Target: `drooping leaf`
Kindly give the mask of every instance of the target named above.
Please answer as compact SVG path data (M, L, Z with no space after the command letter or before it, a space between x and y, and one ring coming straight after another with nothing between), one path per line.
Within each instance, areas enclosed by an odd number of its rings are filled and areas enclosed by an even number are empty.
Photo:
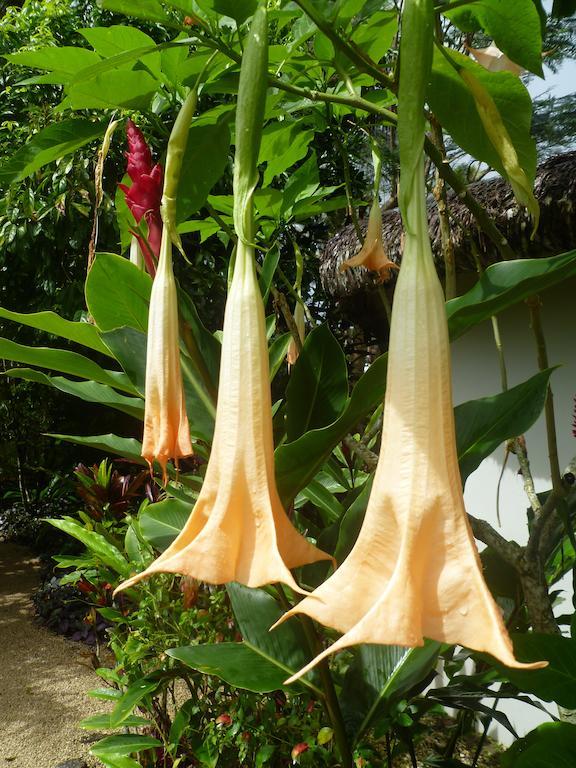
M103 135L107 127L107 123L96 122L86 119L80 118L63 120L52 124L35 134L30 141L9 157L0 167L0 186L4 188L11 184L16 183L31 175L37 170L52 162L73 152Z
M157 679L142 678L129 685L129 686L119 699L110 715L110 727L115 728L125 723L136 706L147 696L155 691L161 682Z
M110 352L101 339L95 326L87 322L81 322L69 321L50 311L27 313L13 312L0 306L0 317L37 329L82 345L110 357Z
M131 394L138 394L124 373L104 369L90 359L72 351L42 347L31 347L19 344L8 339L0 338L0 354L4 359L68 374L95 381Z
M146 333L148 320L148 307L152 282L150 277L127 259L112 253L98 253L93 263L86 281L85 289L87 306L100 331L108 331L126 326Z
M34 369L23 368L19 369L8 369L4 374L11 377L43 384L79 398L87 402L98 403L125 413L139 419L143 419L144 403L140 398L123 396L110 387L93 381L77 381L58 376L50 376Z
M502 768L551 768L572 768L576 763L576 725L563 722L544 723L516 742L500 757Z
M463 79L442 53L435 50L433 68L427 98L432 110L442 125L460 147L477 159L488 164L506 178L506 174L499 155L480 121L474 99ZM455 51L450 51L448 55L458 69L469 71L491 96L517 154L520 167L525 173L529 183L533 183L536 167L536 144L530 133L532 110L532 100L525 86L517 76L509 72L489 72L469 58ZM456 102L459 110L453 109Z
M540 18L533 0L477 0L468 6L445 13L450 20L468 32L471 26L479 28L492 38L497 47L507 55L513 62L542 77L542 43Z
M535 375L525 382L497 395L466 402L455 408L456 433L460 471L463 482L480 464L489 455L506 440L523 434L532 426L542 411L546 397L549 379L553 369L548 369Z
M341 415L346 403L348 395L347 369L344 353L326 324L313 330L306 339L302 350L294 366L286 392L287 404L287 432L289 441L294 441L308 431L318 429L334 422Z

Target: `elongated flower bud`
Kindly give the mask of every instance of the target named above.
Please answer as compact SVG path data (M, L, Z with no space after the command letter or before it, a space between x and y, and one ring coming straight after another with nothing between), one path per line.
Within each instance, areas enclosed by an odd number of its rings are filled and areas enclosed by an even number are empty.
M172 266L172 246L167 228L164 228L158 265L151 292L148 329L145 404L145 417L142 453L151 466L155 459L162 465L164 484L167 480L166 469L169 458L177 459L193 454L181 375L180 360L177 291Z

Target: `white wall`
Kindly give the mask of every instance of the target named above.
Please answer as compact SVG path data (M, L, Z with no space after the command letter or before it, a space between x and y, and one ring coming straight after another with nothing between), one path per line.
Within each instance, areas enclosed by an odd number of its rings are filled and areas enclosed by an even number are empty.
M542 320L547 341L550 365L561 364L561 368L554 372L551 380L554 395L561 471L576 455L576 440L571 433L576 388L576 280L571 280L542 294ZM523 544L527 541L526 511L528 505L515 456L510 456L500 488L500 505L501 527L496 520L496 489L502 466L504 451L502 446L468 478L465 489L466 508L471 514L489 521L506 537ZM452 347L454 394L455 404L498 393L501 389L498 362L490 321L479 326L454 343ZM527 306L521 304L500 315L500 325L508 371L509 387L521 383L538 371L534 338L530 329ZM547 447L543 414L526 435L528 452L537 492L550 488ZM503 703L501 707L522 735L546 719L545 715L526 705L515 703ZM557 606L556 613L570 612L571 592L565 591L565 606ZM507 732L498 726L497 737L505 743L511 742ZM570 577L561 582L570 591Z

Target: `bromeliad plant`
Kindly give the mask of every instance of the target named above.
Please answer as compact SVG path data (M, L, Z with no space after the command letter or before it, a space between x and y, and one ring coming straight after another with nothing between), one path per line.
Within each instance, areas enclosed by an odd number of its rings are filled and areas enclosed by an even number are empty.
M119 108L142 109L154 126L163 103L180 107L167 143L160 224L157 216L160 173L139 129L129 123L131 188L121 188L140 228L120 216L123 244L139 236L150 274L118 254L98 253L86 279L86 297L91 323L72 323L50 313L31 316L1 310L3 315L62 336L98 354L99 363L73 350L31 349L2 341L4 356L73 376L46 376L28 368L8 371L116 409L143 422L143 438L57 436L104 449L159 470L162 501L143 503L137 515L121 521L85 516L58 523L88 548L86 557L60 561L87 582L103 575L117 587L116 604L105 606L117 668L100 673L115 690L114 713L97 721L106 728L148 728L104 738L92 751L108 766L266 765L392 765L403 752L417 765L419 738L440 706L461 709L460 730L471 711L512 728L505 715L482 701L531 694L576 709L574 692L554 688L555 673L573 654L573 640L559 636L547 589L574 565L573 497L554 465L552 491L536 510L527 548L506 541L485 522L466 518L461 483L500 443L520 436L534 422L548 397L549 368L492 398L452 408L448 340L534 292L576 273L576 254L494 265L471 292L445 305L428 237L423 151L428 152L447 181L463 191L445 158L426 138L426 107L463 148L502 173L537 222L532 148L527 129L504 110L505 97L522 111L526 97L522 83L512 73L487 71L435 38L435 15L457 24L462 11L420 0L405 0L402 16L383 2L298 3L279 6L265 2L191 3L193 16L180 16L181 3L157 4L155 20L182 26L185 35L159 45L135 28L86 30L88 68L65 82L67 104L76 110L91 107L90 88L131 86L130 94L116 94ZM366 370L349 393L344 354L325 324L314 327L304 342L288 308L306 300L301 273L293 283L285 274L278 255L306 217L344 204L335 187L321 186L315 150L306 155L311 136L343 109L347 115L365 114L370 147L377 149L380 122L398 133L401 208L405 232L402 264L395 289L389 349ZM229 281L222 333L209 333L192 302L195 287L176 280L181 265L172 246L196 259L180 238L191 231L218 238L229 257ZM379 151L374 152L376 170L366 238L346 265L395 276L382 244ZM529 52L520 50L484 3L474 22L492 31L501 50L534 72L540 65L540 27L532 0L527 1ZM552 741L566 752L574 747L574 725L553 722L507 754L507 765L522 768L525 754ZM421 754L425 765L454 766L455 735L438 755ZM505 250L501 236L468 192L480 228ZM111 56L106 42L116 35L139 44ZM427 689L441 657L448 677L445 687ZM235 110L233 178L226 174L232 110ZM293 367L284 390L278 374L291 343ZM256 721L241 712L254 698L237 690L263 696ZM278 334L279 319L265 314L272 296L290 332ZM542 530L555 509L561 512L565 527ZM179 703L174 679L182 680L191 697ZM467 115L446 108L446 90ZM490 547L479 558L472 532ZM463 673L466 657L477 663L473 677ZM381 452L374 477L370 475L377 440ZM214 98L237 88L237 101ZM400 58L386 52L400 38ZM505 588L494 576L508 567ZM384 401L382 425L372 417ZM465 118L472 127L464 137L459 129ZM23 51L13 61L31 63ZM214 633L211 619L227 628Z

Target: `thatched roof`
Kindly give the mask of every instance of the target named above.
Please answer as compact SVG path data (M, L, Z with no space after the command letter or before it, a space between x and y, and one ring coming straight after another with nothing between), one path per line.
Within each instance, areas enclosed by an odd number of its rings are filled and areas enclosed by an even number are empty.
M534 240L530 241L531 225L526 211L518 206L509 184L499 177L487 179L471 184L469 188L472 193L486 209L519 257L545 257L576 248L576 151L549 158L538 167L535 183L535 195L541 206L540 226ZM354 268L340 273L340 264L358 252L360 246L353 226L349 225L328 241L321 258L320 275L324 290L333 298L347 299L370 290L377 284L375 275L363 268ZM478 229L475 219L457 195L450 190L447 195L458 271L476 271L476 264L472 254L474 245L484 266L501 260L497 249ZM389 257L398 264L401 260L401 221L398 209L383 211L383 238ZM434 199L430 198L428 205L428 219L433 251L442 272L442 261L438 211ZM361 221L361 229L365 233L367 221Z

